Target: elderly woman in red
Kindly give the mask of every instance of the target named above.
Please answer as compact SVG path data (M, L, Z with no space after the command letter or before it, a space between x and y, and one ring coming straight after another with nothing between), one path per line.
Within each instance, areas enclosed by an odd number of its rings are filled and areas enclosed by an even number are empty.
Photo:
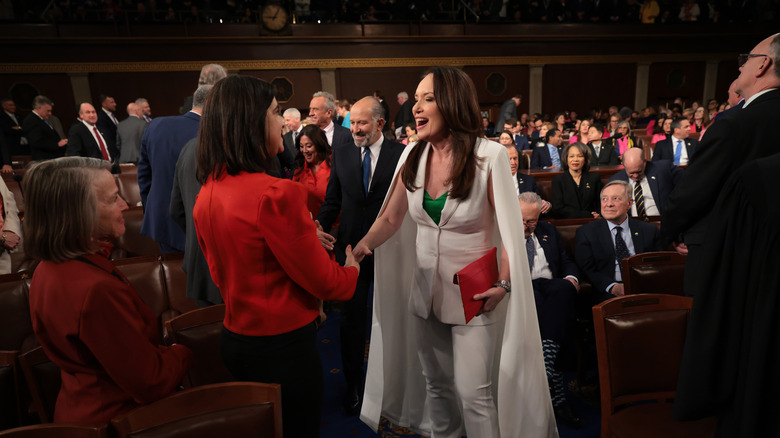
M34 332L47 355L61 370L62 385L55 405L54 422L101 423L142 404L153 402L173 392L180 383L192 360L192 351L181 345L159 346L157 318L122 274L109 260L110 241L124 234L125 228L122 212L129 207L120 196L108 162L92 158L68 157L36 163L27 171L23 182L26 210L23 225L26 253L41 261L35 270L30 288L30 310Z
M319 315L319 300L348 300L354 292L360 268L347 245L345 267L333 262L317 238L315 224L306 208L307 192L301 184L271 176L266 172L273 167L273 157L283 151L281 132L282 123L275 115L278 110L274 87L259 79L247 76L229 76L215 85L205 103L199 132L197 178L203 185L198 196L193 213L198 239L214 281L221 291L226 307L220 344L223 361L236 379L282 384L283 428L285 437L314 437L318 435L323 394L323 374L316 344L315 320ZM301 263L301 254L306 255L306 263Z
M313 218L317 216L324 199L331 171L331 157L332 150L323 131L315 125L308 125L303 128L296 141L296 145L299 151L295 159L296 163L296 170L292 179L305 187L307 192L307 207Z

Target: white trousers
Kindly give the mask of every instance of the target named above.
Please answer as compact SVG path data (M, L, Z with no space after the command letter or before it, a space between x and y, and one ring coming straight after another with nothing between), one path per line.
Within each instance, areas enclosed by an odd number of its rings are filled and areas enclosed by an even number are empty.
M461 438L461 426L464 422L467 436L473 438L500 438L497 412L491 388L491 377L493 365L496 324L480 326L454 325L441 323L432 312L427 320L413 315L414 328L419 335L418 352L426 382L426 388L430 405L430 411L432 430L432 438Z

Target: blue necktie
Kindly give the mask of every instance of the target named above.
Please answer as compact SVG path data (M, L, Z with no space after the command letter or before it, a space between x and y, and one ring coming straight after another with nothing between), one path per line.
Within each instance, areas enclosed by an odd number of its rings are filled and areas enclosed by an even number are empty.
M369 188L369 183L371 171L371 155L369 147L364 147L365 151L362 163L363 183L364 189L366 194L368 194Z
M528 257L529 266L532 272L533 269L536 250L535 251L535 246L533 240L533 236L530 236L526 238L526 249Z
M675 151L674 160L674 164L676 165L680 165L682 146L682 142L683 141L679 140L677 142L677 146Z
M44 121L48 127L53 129L53 127L49 122L48 120L44 120Z
M553 166L558 167L560 168L561 164L560 161L560 157L558 152L557 147L556 147L552 145L548 145L548 147L550 154Z

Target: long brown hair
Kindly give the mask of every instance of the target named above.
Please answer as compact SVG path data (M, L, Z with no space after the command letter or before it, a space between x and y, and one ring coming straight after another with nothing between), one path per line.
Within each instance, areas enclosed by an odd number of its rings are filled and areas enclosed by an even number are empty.
M482 120L474 85L470 77L461 70L454 67L433 67L424 73L422 78L433 74L434 99L452 138L453 164L449 182L451 186L448 196L458 199L467 199L475 178L478 160L475 154L475 144L478 138L483 136ZM412 192L419 188L414 185L421 157L428 142L419 141L410 152L403 169L401 177L406 189Z

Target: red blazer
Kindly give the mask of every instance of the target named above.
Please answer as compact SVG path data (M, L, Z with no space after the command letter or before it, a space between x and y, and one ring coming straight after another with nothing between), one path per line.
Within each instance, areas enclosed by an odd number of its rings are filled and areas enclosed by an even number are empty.
M319 215L320 208L324 200L328 183L330 177L331 169L330 165L324 160L319 167L316 174L312 173L309 167L308 163L304 163L304 167L298 169L292 179L297 182L301 183L306 189L307 193L307 206L314 219Z
M212 278L221 291L226 307L224 326L233 333L249 336L267 336L290 332L312 322L319 314L319 300L347 300L354 294L359 270L355 268L345 268L332 261L316 236L315 224L305 206L307 195L303 186L293 181L275 178L264 173L250 173L242 172L235 176L225 174L217 180L210 178L200 190L193 213L199 242L208 263Z
M36 267L30 287L30 308L34 332L48 357L61 368L62 386L57 399L54 416L54 422L89 423L101 423L143 404L155 401L173 392L182 380L192 361L192 352L181 344L170 347L157 345L159 336L156 316L122 275L107 258L96 253L62 263L43 261Z

